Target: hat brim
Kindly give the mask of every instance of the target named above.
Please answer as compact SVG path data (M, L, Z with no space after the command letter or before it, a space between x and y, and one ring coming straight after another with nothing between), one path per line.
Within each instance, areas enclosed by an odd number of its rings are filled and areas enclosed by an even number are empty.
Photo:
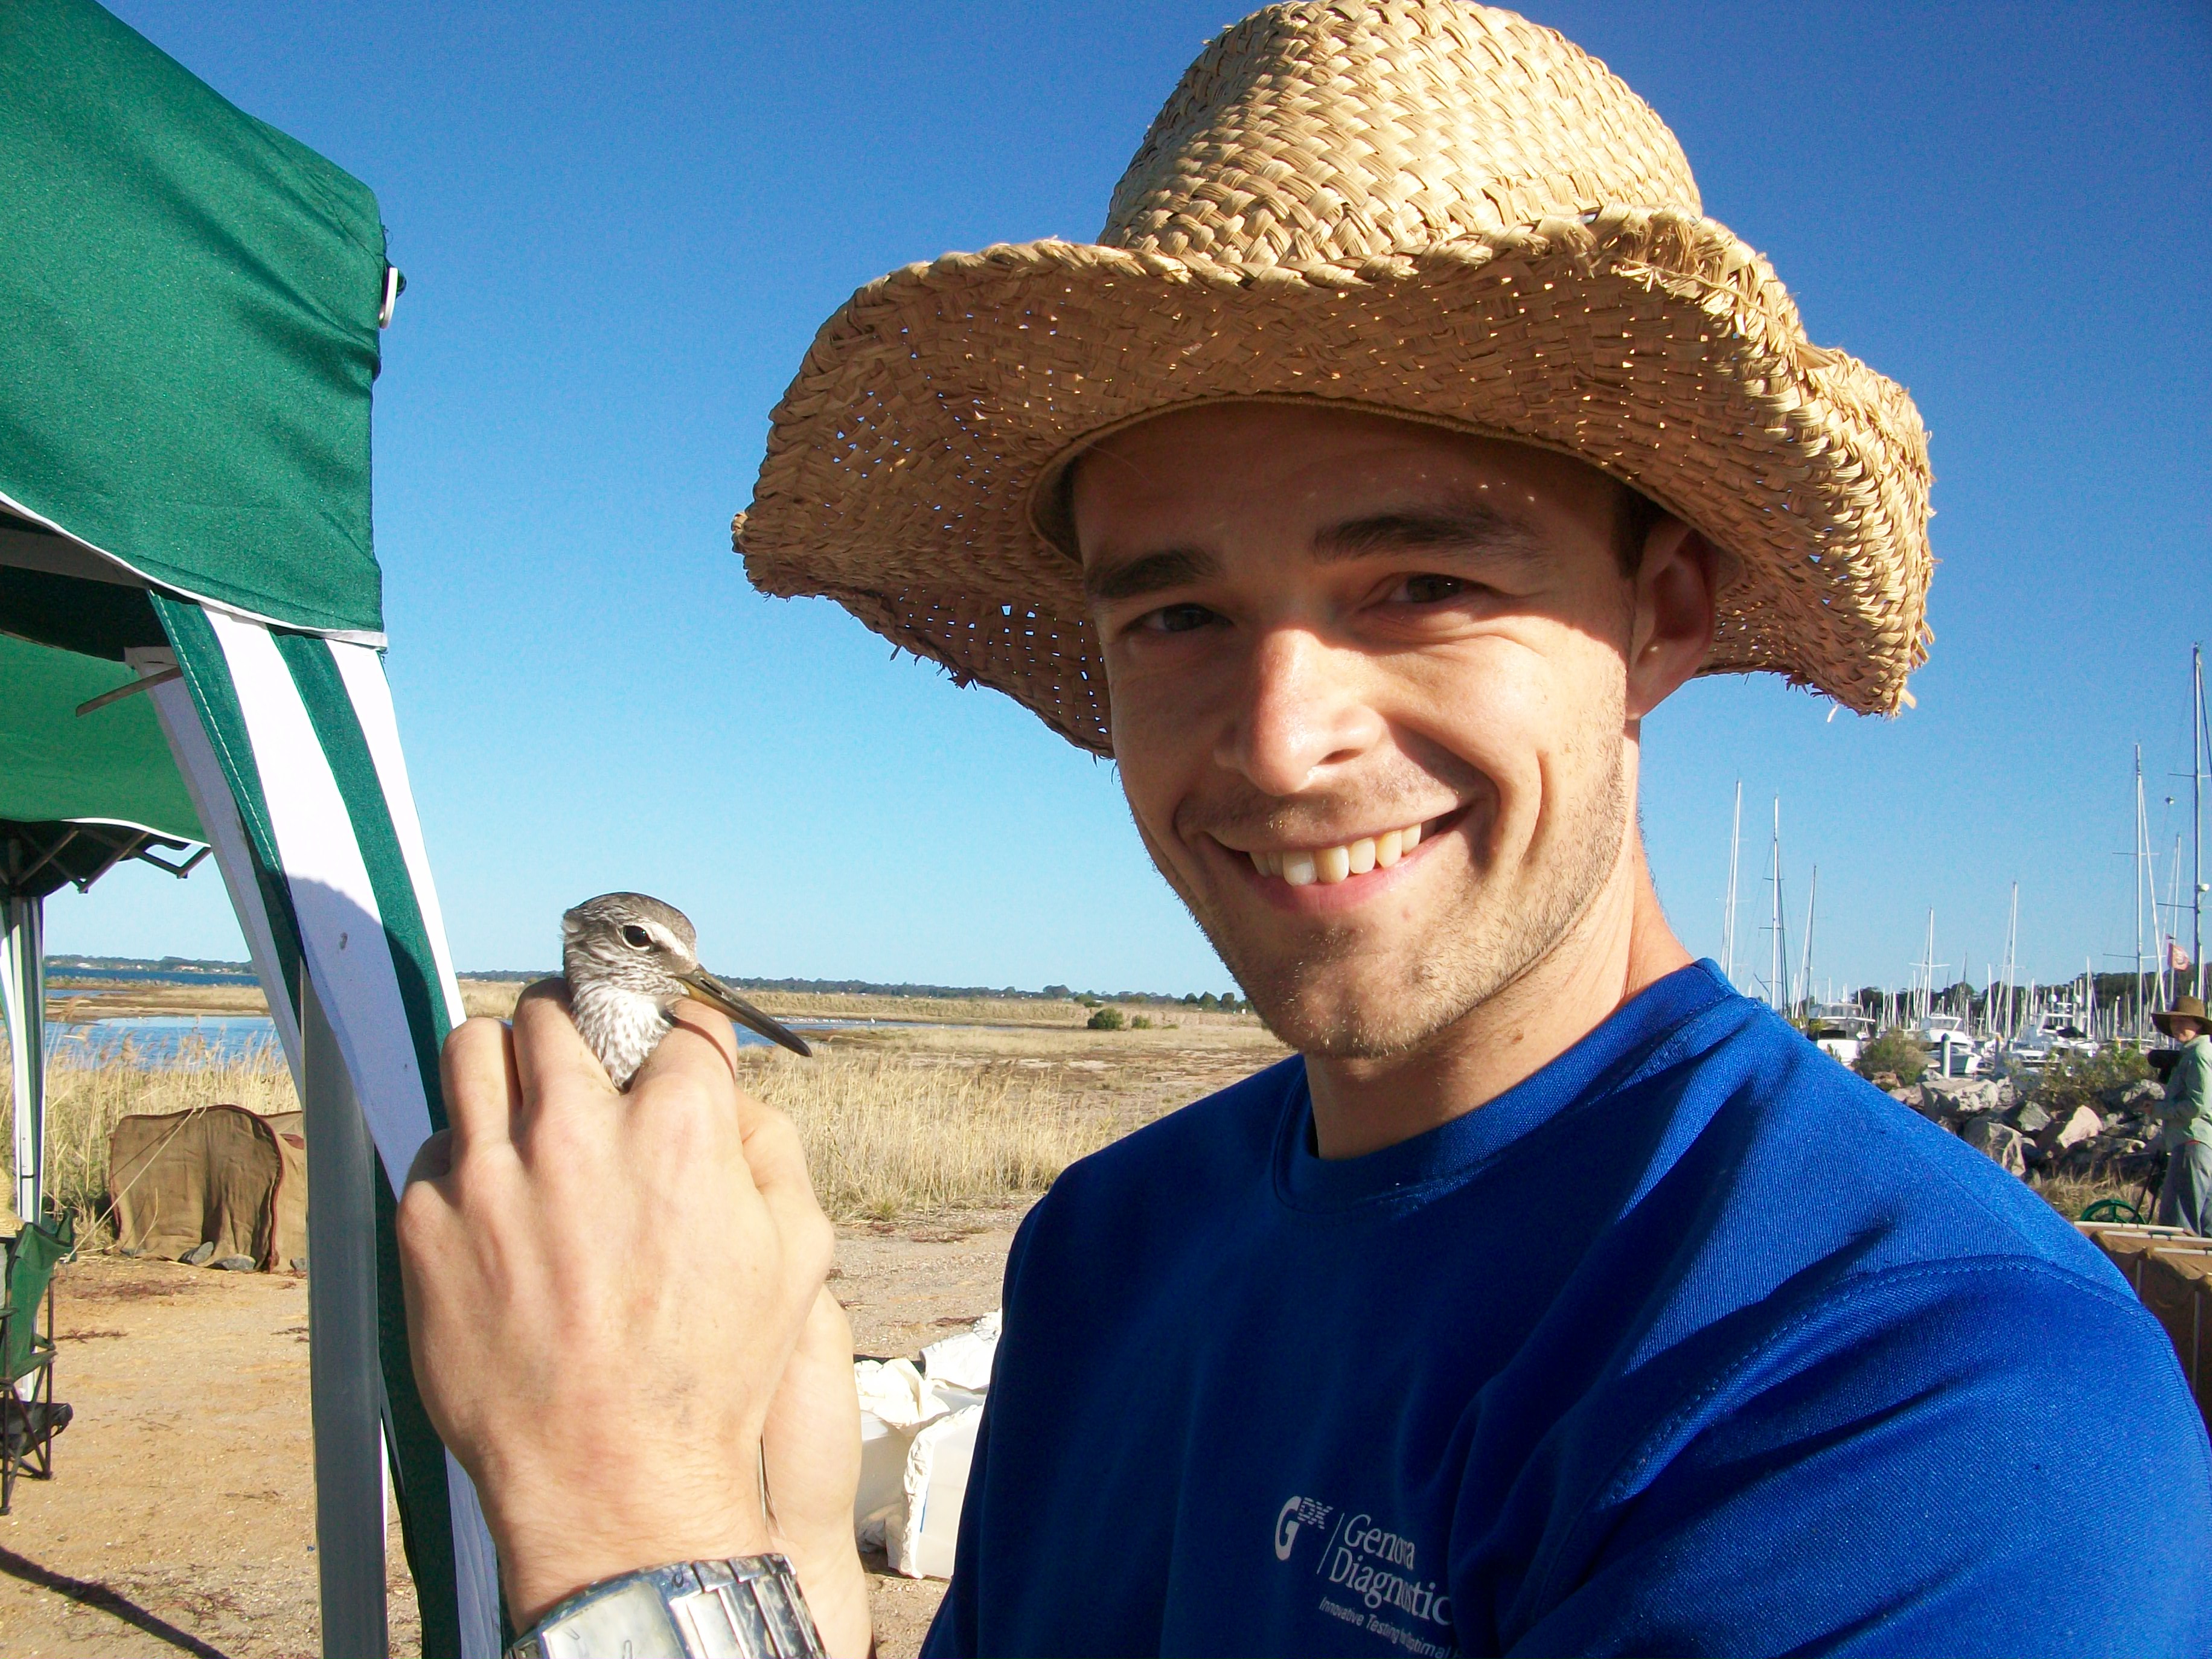
M2172 1010L2168 1011L2154 1011L2149 1017L2154 1025L2163 1035L2173 1036L2172 1023L2178 1019L2187 1019L2203 1030L2212 1027L2212 1021L2205 1012L2188 1010Z
M776 412L753 501L732 530L750 580L766 593L832 597L895 643L1015 697L1079 746L1110 753L1108 688L1073 558L1054 542L1052 480L1088 439L1155 413L1208 400L1314 397L1570 453L1632 485L1706 536L1731 565L1705 672L1778 672L1863 713L1895 713L1924 653L1929 474L1925 432L1905 392L1846 355L1811 346L1786 292L1762 258L1715 222L1676 213L1618 208L1352 265L1240 266L1054 240L1006 246L907 267L862 289L823 326Z

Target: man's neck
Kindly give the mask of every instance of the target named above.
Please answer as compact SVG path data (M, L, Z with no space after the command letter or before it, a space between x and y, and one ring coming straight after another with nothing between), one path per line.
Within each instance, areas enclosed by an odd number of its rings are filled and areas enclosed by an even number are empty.
M1590 906L1554 946L1512 981L1415 1052L1380 1060L1307 1057L1318 1152L1325 1159L1354 1157L1398 1143L1488 1103L1564 1054L1638 992L1692 960L1665 921L1644 858L1640 838L1632 826L1613 872Z

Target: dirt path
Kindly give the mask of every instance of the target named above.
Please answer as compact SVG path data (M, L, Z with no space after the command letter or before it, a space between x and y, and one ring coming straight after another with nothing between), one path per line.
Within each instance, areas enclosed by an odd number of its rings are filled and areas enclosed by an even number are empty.
M319 1653L305 1281L301 1276L227 1273L169 1264L93 1256L65 1267L58 1281L58 1391L77 1414L56 1446L56 1480L17 1485L12 1515L0 1518L0 1659L33 1656L215 1655L231 1659L311 1659ZM1005 1255L1024 1206L1013 1205L912 1223L866 1224L842 1231L835 1288L848 1305L860 1352L909 1355L997 1306ZM879 1651L888 1659L914 1654L945 1587L890 1575L872 1562ZM392 1651L416 1652L420 1630L395 1518L390 1528Z

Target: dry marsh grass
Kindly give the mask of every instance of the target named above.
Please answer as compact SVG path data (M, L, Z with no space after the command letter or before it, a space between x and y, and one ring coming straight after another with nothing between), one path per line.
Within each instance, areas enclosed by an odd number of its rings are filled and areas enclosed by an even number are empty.
M281 1052L273 1047L245 1059L218 1059L209 1048L187 1044L174 1060L148 1067L128 1046L118 1058L100 1062L62 1048L47 1066L46 1189L64 1212L75 1216L79 1237L95 1245L106 1242L105 1212L109 1135L123 1116L162 1115L224 1103L265 1115L299 1109L292 1079ZM13 1144L12 1101L0 1097L0 1144Z
M1055 1076L994 1060L955 1068L894 1053L830 1048L805 1061L758 1050L742 1055L739 1076L747 1088L791 1118L801 1136L818 1197L833 1218L884 1218L1037 1194L1071 1163L1117 1138L1125 1125L1110 1103L1071 1091Z
M745 1085L793 1118L802 1136L823 1206L839 1219L881 1219L1036 1194L1069 1164L1149 1121L1281 1055L1281 1047L1249 1018L1210 1015L1168 1029L1103 1032L1074 1026L988 1030L946 1024L836 1032L806 1062L762 1048L741 1052ZM296 1097L281 1053L273 1047L246 1060L226 1060L190 1044L173 1060L147 1067L131 1052L102 1064L62 1048L48 1068L48 1190L77 1218L81 1237L100 1242L110 1133L119 1118L230 1103L262 1113L296 1110ZM470 981L464 994L487 985L511 1002L519 985ZM7 1133L5 1101L0 1099L0 1137Z
M180 985L170 983L100 983L100 995L85 995L83 988L69 983L49 983L46 1015L49 1024L79 1024L106 1018L151 1014L254 1016L268 1013L267 1001L258 986L213 985Z

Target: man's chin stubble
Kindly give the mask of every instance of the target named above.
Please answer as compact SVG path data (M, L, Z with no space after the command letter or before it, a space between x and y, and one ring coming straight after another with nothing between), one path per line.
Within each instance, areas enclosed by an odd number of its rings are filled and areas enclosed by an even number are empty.
M1320 929L1309 949L1288 957L1248 945L1212 908L1177 887L1189 913L1227 965L1268 1030L1302 1055L1333 1060L1391 1060L1417 1054L1507 988L1556 948L1587 913L1613 870L1629 819L1625 771L1618 763L1583 812L1582 832L1567 840L1582 854L1536 890L1509 897L1477 895L1462 921L1401 950L1397 964L1357 972L1348 961L1362 941L1349 924ZM1346 976L1369 980L1367 987L1343 984Z

